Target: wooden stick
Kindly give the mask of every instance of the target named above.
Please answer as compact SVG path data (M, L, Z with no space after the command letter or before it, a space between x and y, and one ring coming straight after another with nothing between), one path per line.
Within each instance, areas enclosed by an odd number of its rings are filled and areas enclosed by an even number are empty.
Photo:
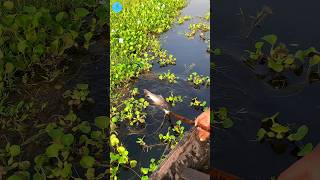
M170 111L169 114L170 115L174 116L175 118L180 120L183 121L183 122L193 126L195 125L195 122L194 121L187 118L183 116ZM209 128L201 124L197 124L197 127L199 127L207 131L208 132L212 131L211 130L210 126Z

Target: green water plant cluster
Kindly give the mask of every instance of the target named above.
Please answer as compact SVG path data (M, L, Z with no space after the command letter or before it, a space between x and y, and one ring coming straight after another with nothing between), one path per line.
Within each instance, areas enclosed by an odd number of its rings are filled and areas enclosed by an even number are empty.
M196 109L202 109L203 110L206 106L207 105L206 101L201 101L197 99L199 98L195 97L191 99L190 106L195 108Z
M158 78L161 80L163 80L167 79L169 83L177 83L177 79L179 79L179 77L177 77L173 72L172 74L170 70L169 69L167 73L165 73L159 74Z
M157 167L158 169L159 162L155 162L157 161L153 158L151 158L150 161L149 167L141 167L140 170L142 174L141 179L142 180L148 180L148 174L152 173L152 172L156 171Z
M196 72L192 72L188 77L187 80L193 84L196 88L198 88L202 85L205 85L206 87L210 86L210 78L209 76L205 76L201 75Z
M68 105L71 106L76 106L78 107L83 103L87 101L88 102L94 102L93 99L88 96L89 94L89 88L88 84L77 84L75 89L71 90L66 90L63 95L64 98L68 99Z
M169 127L165 135L161 133L159 134L159 138L160 142L164 143L170 147L172 149L177 145L180 140L184 135L185 129L181 124L181 121L177 121L175 126L173 128Z
M287 47L284 43L278 43L278 38L275 34L271 34L260 38L264 41L259 41L255 43L255 51L246 51L249 55L249 59L246 60L246 63L253 67L259 64L264 64L270 69L273 74L279 75L283 75L283 73L287 71L291 71L298 75L302 73L303 67L308 64L309 70L309 76L316 73L317 74L318 69L315 67L318 67L320 63L320 54L313 46L305 50L298 50L294 53L290 53L289 49ZM267 43L270 47L268 51L266 47Z
M171 92L170 96L165 98L165 100L173 106L175 106L177 102L182 102L183 101L182 96L174 96L172 92Z
M302 141L304 138L308 133L309 129L306 125L302 125L298 128L297 129L293 129L286 125L282 124L278 122L277 117L279 116L279 112L273 115L273 116L265 118L262 121L262 127L258 130L257 135L257 139L258 141L262 141L265 139L270 140L275 139L285 141L289 141L294 143L297 142ZM307 145L300 147L300 151L296 153L298 156L302 156L308 153L309 152L311 152L312 148L310 148L310 144L312 143L308 143Z
M212 123L216 123L221 124L223 128L227 129L232 127L234 124L233 120L230 117L228 113L228 112L227 108L223 107L219 108L216 112L215 110L212 117Z
M199 31L200 33L204 33L209 31L210 29L210 25L207 23L201 22L197 22L199 23L189 24L189 29L190 31L185 33L185 36L191 39L194 38L195 34Z
M185 15L187 16L180 16L177 21L179 25L180 24L181 25L182 24L186 21L191 19L193 17L189 15Z
M170 65L175 65L176 63L176 59L171 53L170 56L166 50L160 50L158 56L159 57L158 62L160 65L162 67Z

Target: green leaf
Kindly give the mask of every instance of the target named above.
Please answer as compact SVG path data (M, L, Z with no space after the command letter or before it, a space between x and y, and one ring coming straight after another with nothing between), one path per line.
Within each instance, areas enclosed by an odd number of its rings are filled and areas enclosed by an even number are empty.
M219 56L223 54L222 53L221 49L217 48L216 47L213 51L213 53L215 56Z
M141 172L145 175L148 174L149 170L149 168L140 167L142 168L140 168Z
M87 42L89 42L91 39L93 35L93 33L91 32L89 32L85 34L84 37Z
M74 136L71 134L65 134L67 135L63 135L62 138L62 143L67 146L70 146L74 141Z
M267 132L265 129L261 128L260 128L257 133L257 135L258 139L256 140L261 141L263 139Z
M312 152L313 148L313 147L312 143L309 143L305 145L301 148L300 149L300 150L297 155L300 156L304 156Z
M274 132L270 131L267 133L267 136L271 138L275 137L275 136Z
M135 160L130 160L130 167L132 168L136 167L137 163L137 161Z
M60 141L60 140L64 134L61 128L55 128L57 129L53 129L49 130L48 135L55 141Z
M304 51L300 50L298 50L295 54L295 58L299 59L302 63L303 61L304 63L305 55Z
M11 1L4 1L3 6L8 10L12 10L14 7L14 3Z
M6 180L21 180L23 179L19 176L17 175L13 175L11 176Z
M282 125L278 123L274 123L271 128L271 130L278 134L281 133L285 133L289 131L289 127L285 126Z
M65 14L65 12L59 12L56 16L56 18L55 18L57 22L60 22L63 18Z
M287 138L289 139L287 140L294 141L299 141L303 139L308 132L308 127L305 125L301 125L303 126L300 126L295 134L290 134Z
M51 144L48 148L47 146L46 153L46 155L49 157L58 157L58 155L59 151L63 149L64 147L63 145L54 143L55 144Z
M118 154L112 153L111 151L110 156L110 161L111 159L110 163L111 163L118 160L120 157L120 155Z
M33 52L41 56L41 54L42 56L45 50L45 47L41 44L39 44L33 48Z
M148 180L148 176L143 176L142 175L141 180Z
M222 124L224 128L231 128L234 124L234 123L230 118L226 118L225 121L224 119Z
M268 63L268 67L269 67L273 70L277 72L282 72L283 70L283 65L281 64L279 64L273 61L274 60L269 60Z
M34 6L24 6L23 9L23 11L29 14L34 14L38 11L37 10Z
M319 55L315 55L311 58L310 63L310 67L314 66L315 65L320 64L320 56Z
M109 125L109 118L106 116L98 116L100 117L96 117L95 120L95 125L101 129L106 129Z
M83 8L76 8L75 10L76 16L80 17L81 18L82 18L88 15L89 13L89 11L87 9Z
M80 125L79 123L79 128L81 132L88 134L91 130L91 128L88 121L83 121L83 123L82 121Z
M116 136L117 135L113 134L110 136L110 143L112 147L113 147L119 144L120 141L119 140Z
M84 168L89 168L93 167L93 166L95 162L95 161L94 157L90 156L83 156L80 161L80 165Z
M315 47L311 47L305 50L304 51L305 56L309 56L310 53L316 53L317 51Z
M71 171L72 167L72 164L68 163L64 165L64 167L61 172L61 176L65 178L68 177L70 177L72 174L72 169Z
M18 145L12 145L11 147L10 145L9 152L12 157L14 157L20 154L21 150L20 146Z
M267 35L263 37L262 38L262 39L269 43L269 44L273 46L276 42L277 40L277 36L273 34L269 34L271 35Z
M255 47L257 50L261 50L262 46L263 48L264 42L257 42L255 43Z

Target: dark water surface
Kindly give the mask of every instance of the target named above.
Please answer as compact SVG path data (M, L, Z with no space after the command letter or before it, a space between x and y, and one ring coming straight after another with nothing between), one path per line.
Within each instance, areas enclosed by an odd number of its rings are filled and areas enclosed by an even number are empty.
M199 89L195 89L191 84L187 82L187 77L190 73L195 71L202 75L210 76L210 57L206 50L209 45L200 39L198 33L196 34L195 38L190 40L185 37L184 32L189 31L188 28L189 24L199 22L199 18L194 18L194 19L187 21L182 25L174 24L172 28L160 37L161 47L166 50L176 58L176 65L159 68L159 64L155 63L152 72L141 76L139 80L133 85L139 89L140 97L143 97L143 89L147 89L153 93L162 95L164 97L169 97L171 90L175 96L179 95L183 97L183 103L177 103L175 107L172 108L172 111L182 115L190 119L193 119L202 112L200 110L196 110L189 106L192 98L198 97L198 100L202 100L210 104L210 89L203 86ZM146 127L141 134L134 134L125 128L120 135L122 140L129 151L129 157L138 161L138 166L149 167L149 160L152 158L159 159L164 151L165 147L163 146L154 147L148 152L144 152L136 142L137 138L145 136L144 141L148 144L159 144L159 133L165 134L170 125L169 121L164 119L164 115L163 111L154 107L148 107L147 112ZM209 0L191 0L186 8L182 9L182 15L200 16L204 17L206 12L209 12ZM179 77L177 84L170 84L166 81L160 81L158 78L158 74L166 72L169 70ZM133 172L129 171L123 171L119 176L120 179L137 179ZM187 70L191 64L195 64L194 68L190 71ZM164 121L164 125L159 132L155 132L161 125ZM190 125L183 124L188 130ZM135 169L140 175L140 168ZM176 119L172 119L172 122L175 123ZM207 35L209 38L209 32Z
M283 154L278 154L274 152L268 143L262 143L255 142L257 132L261 124L261 119L271 116L280 111L279 122L297 127L305 123L309 128L309 132L300 145L311 142L315 146L320 140L320 82L309 84L304 77L298 78L291 82L287 88L276 90L262 80L259 80L251 70L242 62L241 57L245 54L244 49L252 50L255 42L265 35L270 34L277 34L278 41L288 44L298 44L298 47L288 46L289 50L306 49L312 46L320 49L320 23L317 19L320 15L318 9L320 2L315 0L305 1L291 1L287 0L279 1L272 0L252 1L237 0L219 1L214 2L214 23L212 27L214 34L213 40L216 48L222 48L223 55L215 58L217 70L214 74L214 90L213 99L215 107L227 107L234 117L235 126L227 130L216 130L214 137L213 159L215 167L232 173L249 180L270 179L271 176L277 176L298 158L290 154L290 148ZM241 8L245 14L255 16L257 12L262 9L263 5L268 5L273 10L273 14L267 17L260 28L254 29L248 39L243 36L249 28L241 22L241 16L237 15ZM235 113L242 108L248 113Z

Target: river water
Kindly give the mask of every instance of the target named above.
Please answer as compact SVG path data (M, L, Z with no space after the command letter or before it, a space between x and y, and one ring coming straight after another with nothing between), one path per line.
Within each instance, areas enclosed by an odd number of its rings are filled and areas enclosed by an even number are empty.
M264 81L256 77L254 73L242 62L241 57L245 54L244 50L252 50L255 42L265 35L270 34L276 34L280 42L293 45L288 46L289 50L306 49L312 46L320 48L320 22L315 19L320 16L319 1L311 0L306 2L285 0L281 1L269 0L255 1L232 0L228 1L216 1L214 7L214 24L212 28L214 32L214 43L216 48L222 49L224 55L215 57L215 61L217 65L217 71L213 74L214 78L213 100L215 108L226 106L234 117L235 126L227 130L217 130L214 136L214 142L212 146L214 166L249 180L270 179L271 176L276 176L299 158L291 154L292 144L289 144L287 151L281 154L275 152L267 142L259 143L255 141L257 132L261 124L261 119L271 116L280 111L279 121L292 127L298 127L303 124L309 126L309 132L299 145L311 142L314 146L319 142L320 134L320 125L319 121L320 113L320 83L316 82L311 84L307 82L305 73L298 77L291 74L288 87L277 90ZM248 30L248 25L242 23L242 18L239 14L241 9L245 14L255 16L258 11L262 9L263 5L268 5L274 12L264 20L260 28L255 28L247 40L244 36ZM244 109L243 113L237 113L240 109Z

